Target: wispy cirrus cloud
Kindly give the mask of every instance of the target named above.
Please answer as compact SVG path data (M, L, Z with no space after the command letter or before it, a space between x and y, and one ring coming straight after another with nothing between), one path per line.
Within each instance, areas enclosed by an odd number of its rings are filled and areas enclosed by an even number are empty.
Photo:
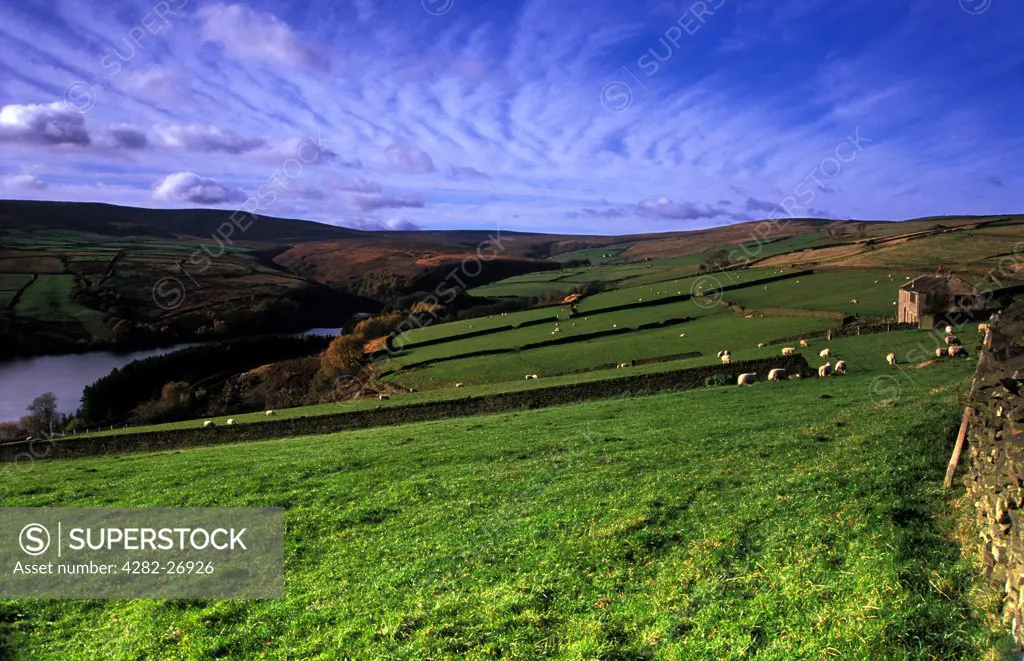
M631 6L606 0L518 0L498 5L462 5L440 18L393 0L306 4L245 2L188 5L160 35L145 34L115 77L98 64L140 21L132 12L98 0L52 3L44 8L0 0L4 76L0 76L0 177L30 171L49 184L38 197L161 205L220 204L236 190L253 191L276 179L288 184L274 210L330 221L400 218L425 228L502 227L600 233L691 228L771 215L801 182L815 194L798 214L878 218L1016 211L1024 177L1018 166L1024 154L1012 81L1024 62L1013 27L1024 20L1024 6L1003 2L976 16L921 0L898 3L870 0L724 4L692 34L683 34L666 49L666 32L693 3L656 0ZM820 166L847 136L858 132L872 141L831 177ZM95 105L85 113L69 112L59 99L76 79L96 88ZM602 86L620 78L631 86L631 107L611 113L600 104ZM652 49L667 58L650 78L636 61ZM200 180L175 178L162 197L153 197L152 182L190 173Z
M286 23L270 13L256 10L243 4L213 4L202 7L198 12L202 22L202 34L205 39L221 45L229 56L242 60L275 62L294 67L323 68L326 61L305 44L303 39Z

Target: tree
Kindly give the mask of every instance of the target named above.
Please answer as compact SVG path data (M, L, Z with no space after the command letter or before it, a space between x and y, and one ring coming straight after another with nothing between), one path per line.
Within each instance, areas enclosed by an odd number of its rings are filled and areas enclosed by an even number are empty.
M702 264L705 267L704 270L718 270L727 268L731 264L730 253L726 248L718 248L705 254Z
M60 425L60 414L57 409L57 399L53 392L47 392L35 398L27 408L29 415L21 420L31 434L51 436Z
M344 373L351 373L358 370L363 356L363 339L355 335L344 335L334 339L328 347L321 355L320 371L331 377Z

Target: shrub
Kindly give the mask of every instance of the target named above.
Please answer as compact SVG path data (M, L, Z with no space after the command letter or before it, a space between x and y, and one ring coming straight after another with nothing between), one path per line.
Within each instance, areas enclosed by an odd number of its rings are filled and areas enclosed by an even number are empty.
M705 378L704 383L705 387L719 387L731 385L733 381L731 375L719 373L720 374L714 374Z

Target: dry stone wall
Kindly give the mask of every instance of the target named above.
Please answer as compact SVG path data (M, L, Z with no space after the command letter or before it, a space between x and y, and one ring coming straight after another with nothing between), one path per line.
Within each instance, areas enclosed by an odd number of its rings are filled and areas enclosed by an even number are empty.
M1003 595L1002 617L1018 642L1024 642L1024 390L1024 304L1015 304L994 321L979 362L969 403L973 410L969 427L970 459L965 480L967 492L976 503L980 551L987 575Z

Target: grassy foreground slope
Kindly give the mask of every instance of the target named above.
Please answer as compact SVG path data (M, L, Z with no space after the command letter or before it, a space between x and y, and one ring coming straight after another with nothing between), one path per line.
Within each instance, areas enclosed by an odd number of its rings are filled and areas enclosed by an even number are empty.
M796 658L979 659L1005 641L973 613L975 569L953 540L958 514L940 485L969 371L963 362L946 362L915 370L894 405L874 405L869 375L713 389L239 446L70 462L38 463L17 475L6 506L277 506L286 507L286 599L266 602L30 601L0 603L0 621L13 622L15 644L30 658L95 659L179 658L432 659L792 659Z

